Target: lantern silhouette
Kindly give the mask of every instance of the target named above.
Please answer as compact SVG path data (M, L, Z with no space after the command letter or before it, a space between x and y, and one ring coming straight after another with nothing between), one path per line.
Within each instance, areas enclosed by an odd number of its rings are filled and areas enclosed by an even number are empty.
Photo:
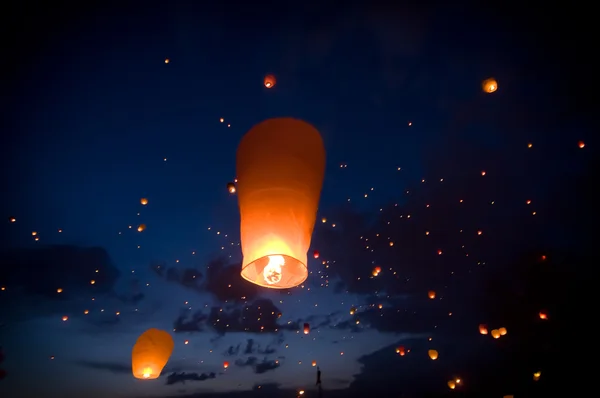
M237 193L241 220L240 231L243 257L241 274L244 279L261 286L281 289L294 287L305 281L308 275L307 264L307 254L311 241L325 169L325 151L322 139L318 131L308 123L290 118L277 118L264 121L255 126L242 138L237 151Z
M264 85L265 87L270 89L271 88L276 84L276 79L273 75L269 74L270 75L265 76L264 81Z
M132 350L132 371L135 378L142 379L158 379L162 370L167 363L174 347L174 341L168 332L159 329L151 328L146 331L139 336Z
M310 328L309 323L304 323L304 325L303 330L304 334L309 334L310 330Z

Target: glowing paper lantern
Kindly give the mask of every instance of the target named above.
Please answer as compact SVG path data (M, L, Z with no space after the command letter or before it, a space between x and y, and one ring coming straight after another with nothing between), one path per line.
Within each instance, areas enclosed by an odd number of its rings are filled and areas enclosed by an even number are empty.
M239 179L237 191L241 222L240 230L243 258L241 276L247 280L260 286L281 289L294 287L305 281L308 275L307 264L307 253L310 246L325 169L325 151L322 139L318 131L308 123L290 118L268 119L253 127L242 139L237 150L237 175Z
M144 224L140 224L137 229L138 232L141 232L145 230L146 229L146 225Z
M498 84L496 80L494 78L490 78L483 81L482 86L483 91L487 93L491 93L495 92L498 88Z
M438 357L438 352L435 350L432 349L428 351L429 356L432 360L436 360Z
M276 79L273 75L269 74L270 75L265 76L264 81L264 86L269 89L273 87L276 83Z
M174 341L168 332L152 328L140 335L135 344L132 351L132 371L135 378L142 379L155 379L159 377L162 370L167 363L174 347Z
M316 259L318 259L320 255L319 251L315 250L313 254L313 257Z
M224 369L227 369L229 366L229 362L227 361L226 360L223 364Z
M450 389L455 389L456 387L456 382L453 380L449 380L451 381L447 381L449 382L447 383Z
M227 189L230 194L234 194L236 191L236 187L234 183L233 182L229 182L227 185Z
M147 205L148 203L148 199L146 198L142 198L141 197L140 202L143 205Z
M428 297L431 299L435 299L436 295L435 291L431 290L428 293Z
M492 337L495 339L497 339L501 337L501 334L499 330L497 329L493 329L491 332Z
M309 334L310 330L310 328L309 323L304 323L304 325L303 330L304 334Z
M485 335L489 334L488 333L488 329L486 325L484 324L480 324L479 326L479 330L480 334Z

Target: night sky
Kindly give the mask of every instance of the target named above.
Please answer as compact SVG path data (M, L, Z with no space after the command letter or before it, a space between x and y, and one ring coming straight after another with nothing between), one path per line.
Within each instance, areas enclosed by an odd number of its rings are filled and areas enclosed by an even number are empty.
M564 363L556 359L565 353L558 342L575 315L566 309L566 298L576 300L578 278L584 279L590 263L592 214L586 213L596 198L597 137L588 114L592 101L582 97L594 69L572 45L578 33L549 27L554 20L521 10L522 17L507 19L485 9L395 7L385 4L310 7L307 2L290 2L282 6L208 2L150 2L75 8L30 5L5 15L2 93L2 175L0 281L0 344L3 348L1 397L97 398L240 396L317 396L315 360L322 372L322 397L363 396L370 392L418 397L420 392L532 396L554 387ZM261 120L285 116L306 120L321 132L327 153L326 172L309 257L309 277L303 285L285 291L257 287L240 277L239 213L236 195L228 192L227 183L235 179L236 149L243 135ZM170 331L176 347L159 380L137 380L131 374L131 349L139 334L152 327ZM498 339L479 333L479 325L508 331ZM495 78L499 89L485 94L482 81ZM268 73L277 77L276 85L268 90L262 83ZM427 354L432 348L440 354L435 362ZM303 323L310 323L311 334L302 334ZM452 391L447 381L462 379Z

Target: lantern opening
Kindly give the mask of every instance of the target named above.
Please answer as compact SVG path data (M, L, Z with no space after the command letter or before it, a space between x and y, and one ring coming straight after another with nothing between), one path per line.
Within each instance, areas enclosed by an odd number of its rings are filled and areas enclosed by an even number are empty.
M288 288L290 285L295 286L305 281L308 275L307 266L300 261L290 256L281 254L270 255L264 256L247 264L242 270L241 274L244 279L256 284L272 288Z

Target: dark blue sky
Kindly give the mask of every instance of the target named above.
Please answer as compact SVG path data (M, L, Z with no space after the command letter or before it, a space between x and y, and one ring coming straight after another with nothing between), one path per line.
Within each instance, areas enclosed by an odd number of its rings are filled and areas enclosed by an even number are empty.
M442 378L430 382L443 390L448 378L459 377L460 362L497 343L478 334L477 324L492 322L475 300L490 276L518 257L521 250L543 247L565 248L577 243L576 236L548 214L567 202L559 192L582 175L596 150L585 120L571 102L566 70L556 63L563 55L553 53L546 62L538 57L546 45L531 47L536 37L521 35L519 21L486 22L477 11L403 9L386 6L311 7L304 5L249 7L175 3L167 5L35 10L15 15L17 34L3 102L3 158L2 245L13 252L2 257L0 342L4 347L7 376L0 384L7 397L149 397L186 396L193 393L243 391L278 382L280 389L309 390L314 384L316 360L323 371L324 389L354 388L372 372L403 366L403 376L415 383L429 378L428 348L439 349ZM309 259L309 281L286 293L254 288L239 278L239 216L236 198L228 193L225 185L235 178L235 151L242 136L257 122L282 115L307 120L322 133L327 153L327 168L312 249L321 251L320 260ZM179 326L168 370L208 375L184 384L134 380L130 368L131 347L140 333L151 326L171 331ZM494 76L500 87L493 95L481 92L481 81ZM269 72L277 77L277 85L268 91L261 82ZM402 366L393 347L411 348ZM234 311L248 311L263 320L242 320ZM304 321L314 326L308 337L297 331ZM376 264L384 269L379 281L369 276ZM81 251L75 247L99 247L106 251ZM437 290L437 300L426 299L429 289ZM141 234L135 231L141 222L148 226ZM360 322L348 312L355 305ZM232 330L218 325L230 321Z

